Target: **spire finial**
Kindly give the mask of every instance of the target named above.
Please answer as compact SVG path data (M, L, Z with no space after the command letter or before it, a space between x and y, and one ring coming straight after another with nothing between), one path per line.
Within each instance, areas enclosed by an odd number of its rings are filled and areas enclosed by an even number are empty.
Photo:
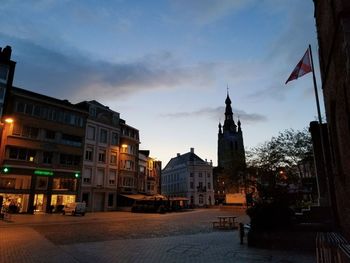
M229 88L227 83L227 96L229 96Z

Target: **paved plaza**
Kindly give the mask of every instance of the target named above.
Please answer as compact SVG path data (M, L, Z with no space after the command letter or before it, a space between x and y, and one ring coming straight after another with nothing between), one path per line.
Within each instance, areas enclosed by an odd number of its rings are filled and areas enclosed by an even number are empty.
M275 262L286 263L290 262L307 263L315 262L315 254L306 252L269 250L250 248L246 244L240 245L237 230L232 231L217 231L213 230L210 223L217 215L232 213L215 209L204 209L181 213L174 213L162 215L156 214L136 214L124 212L90 213L83 217L76 217L56 215L16 215L11 218L11 222L0 221L0 263L25 262L175 262ZM248 218L240 213L237 220L244 222Z

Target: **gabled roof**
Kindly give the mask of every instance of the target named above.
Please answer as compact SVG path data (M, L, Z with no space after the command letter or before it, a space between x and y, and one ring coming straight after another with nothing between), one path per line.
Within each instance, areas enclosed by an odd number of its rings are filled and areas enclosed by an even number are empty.
M198 164L207 164L207 162L206 162L194 153L193 152L189 152L182 155L172 158L165 167L164 170L171 169L175 168L175 167L183 164L187 164L189 162L195 162Z

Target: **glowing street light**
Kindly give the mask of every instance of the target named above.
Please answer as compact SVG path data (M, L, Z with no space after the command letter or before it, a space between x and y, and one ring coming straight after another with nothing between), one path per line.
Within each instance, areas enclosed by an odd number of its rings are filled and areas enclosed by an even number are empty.
M5 119L5 123L6 123L10 124L14 122L13 118L7 118Z

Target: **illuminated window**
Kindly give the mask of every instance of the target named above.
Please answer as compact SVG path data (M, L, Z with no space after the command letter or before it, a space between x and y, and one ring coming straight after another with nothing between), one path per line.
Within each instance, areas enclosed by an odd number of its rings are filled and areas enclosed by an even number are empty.
M110 164L116 165L117 163L117 153L115 152L111 152L110 159Z

